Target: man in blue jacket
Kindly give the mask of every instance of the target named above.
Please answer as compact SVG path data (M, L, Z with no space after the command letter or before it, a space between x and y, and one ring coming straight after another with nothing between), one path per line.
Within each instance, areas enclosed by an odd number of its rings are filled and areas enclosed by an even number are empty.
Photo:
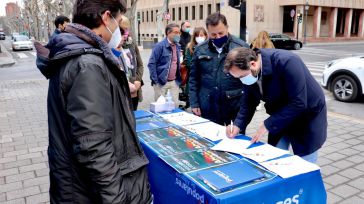
M231 120L235 119L237 113L239 109L243 86L239 80L224 72L224 61L229 51L237 47L248 47L248 44L230 34L229 35L227 21L225 16L218 12L210 15L206 20L206 27L209 34L209 39L196 47L192 60L189 82L189 94L191 107L194 114L210 120L222 125L229 124Z
M64 31L66 26L70 23L70 19L68 17L60 15L56 17L54 23L56 28L51 36L50 36L48 44L46 46L48 49L50 46L53 42L52 42L57 35Z
M155 96L155 100L157 100L159 96L164 95L164 97L169 89L176 107L178 107L179 86L181 82L180 69L180 56L181 52L179 43L180 39L180 29L178 24L172 23L166 26L165 31L166 38L162 41L156 44L152 51L149 61L148 66L150 73L150 77L152 85L154 89Z
M243 48L238 48L231 51L227 57L225 64L225 71L241 81L244 85L244 91L243 98L240 109L231 131L230 126L226 129L228 137L233 137L239 133L239 131L245 132L247 126L250 122L255 112L256 107L262 99L265 103L266 112L270 115L259 128L256 134L252 137L252 142L257 142L264 134L269 133L268 139L268 143L283 149L288 149L290 144L295 154L301 156L306 160L315 163L317 159L317 151L325 142L327 135L327 114L324 93L303 62L299 57L291 52L283 50L268 49L254 50Z

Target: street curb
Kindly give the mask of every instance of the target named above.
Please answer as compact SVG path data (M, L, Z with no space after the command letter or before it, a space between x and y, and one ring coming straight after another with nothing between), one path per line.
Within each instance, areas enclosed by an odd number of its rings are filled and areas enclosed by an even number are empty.
M309 43L302 45L305 47L322 46L340 45L349 45L361 43L364 43L364 41L362 40L354 41L354 40L352 41L345 41L329 42L311 42L313 43L307 42Z
M0 68L10 67L11 66L15 64L16 62L13 57L8 51L5 47L1 41L0 43L1 49L4 54L8 56L3 58L5 58L5 59L0 61L6 61L3 63L0 62ZM2 58L1 56L0 58Z

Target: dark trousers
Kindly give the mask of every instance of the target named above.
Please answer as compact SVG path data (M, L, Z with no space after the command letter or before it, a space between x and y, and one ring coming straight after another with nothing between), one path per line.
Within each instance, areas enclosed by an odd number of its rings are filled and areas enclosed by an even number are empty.
M138 107L139 99L138 97L134 97L136 98L132 98L133 110L136 111Z

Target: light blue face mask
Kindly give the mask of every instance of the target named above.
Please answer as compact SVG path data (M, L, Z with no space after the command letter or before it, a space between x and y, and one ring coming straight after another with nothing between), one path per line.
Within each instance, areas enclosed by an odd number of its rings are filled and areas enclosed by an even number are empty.
M257 82L258 78L259 77L255 77L251 74L248 75L244 77L240 78L241 82L246 85L251 85Z

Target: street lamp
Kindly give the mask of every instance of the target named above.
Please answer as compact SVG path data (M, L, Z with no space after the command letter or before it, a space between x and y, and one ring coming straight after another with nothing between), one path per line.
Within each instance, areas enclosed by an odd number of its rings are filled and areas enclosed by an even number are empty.
M309 6L308 1L306 1L305 8L305 21L304 36L304 42L302 43L306 44L307 43L306 39L307 41L306 37L307 39L307 18L309 10Z
M297 13L297 33L296 37L298 41L299 31L299 25L302 21L302 15L299 10Z
M58 4L59 8L61 12L65 12L63 10L63 2L64 1L60 0Z

